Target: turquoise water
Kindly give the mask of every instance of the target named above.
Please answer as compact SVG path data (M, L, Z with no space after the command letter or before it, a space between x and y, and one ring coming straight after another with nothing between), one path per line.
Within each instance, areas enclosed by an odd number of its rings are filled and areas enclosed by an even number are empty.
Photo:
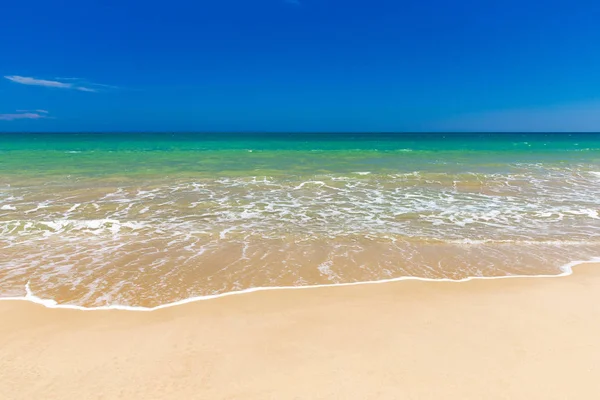
M340 134L137 134L96 133L92 134L0 134L0 174L29 174L85 176L175 174L211 176L217 174L226 175L340 173L368 170L372 172L404 172L416 170L445 171L449 168L456 171L471 171L473 165L485 171L503 171L516 163L546 162L551 163L598 163L600 148L600 134Z
M0 296L23 296L26 283L40 297L82 306L127 305L153 306L182 299L255 287L354 282L407 276L458 279L470 276L558 273L562 264L600 255L600 134L147 134L138 133L38 134L0 134Z

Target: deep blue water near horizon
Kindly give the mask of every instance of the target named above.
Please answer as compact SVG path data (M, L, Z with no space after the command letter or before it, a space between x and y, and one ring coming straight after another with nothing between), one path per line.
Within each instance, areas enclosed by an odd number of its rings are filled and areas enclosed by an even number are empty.
M457 132L448 133L434 132L366 132L362 133L328 132L323 133L317 132L298 133L274 132L123 132L0 132L0 140L7 149L25 142L31 145L37 144L41 146L49 142L56 144L77 143L143 142L172 143L181 142L183 147L190 143L213 142L249 143L256 142L273 142L277 143L294 142L322 143L335 142L349 144L356 141L358 147L372 145L379 143L390 149L394 148L393 144L413 144L425 149L428 143L432 149L445 150L449 148L464 149L493 149L502 144L515 146L521 144L541 144L546 146L560 143L577 147L587 143L593 143L597 145L600 141L600 133L575 132L571 133L553 132L548 133L534 132L515 133L511 132L483 133Z

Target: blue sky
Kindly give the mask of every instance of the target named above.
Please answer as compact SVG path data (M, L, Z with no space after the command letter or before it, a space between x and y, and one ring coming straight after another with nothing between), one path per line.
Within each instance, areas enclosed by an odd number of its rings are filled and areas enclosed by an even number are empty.
M31 0L26 2L3 2L0 17L0 131L384 131L479 130L490 131L533 130L600 130L600 5L597 0L496 1L392 0L351 1L325 0L134 1L130 0L64 1Z

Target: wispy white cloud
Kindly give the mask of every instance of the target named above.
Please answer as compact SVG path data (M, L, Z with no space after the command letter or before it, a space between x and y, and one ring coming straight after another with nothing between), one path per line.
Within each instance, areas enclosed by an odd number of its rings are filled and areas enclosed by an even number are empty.
M95 83L88 82L87 80L83 78L71 77L55 77L54 79L58 81L69 81L78 82L79 84L83 84L89 86L104 88L111 89L119 89L119 87L112 85L103 84Z
M80 91L87 92L96 92L99 90L85 87L75 87L75 89Z
M83 81L86 80L82 78L70 77L56 77L52 79L54 79L58 81Z
M48 111L44 110L37 110L33 111L25 110L18 110L14 113L0 114L0 121L6 121L21 120L25 119L34 120L48 118Z
M27 77L15 75L3 76L5 78L13 82L25 85L38 86L53 88L67 89L85 92L98 92L101 88L112 89L117 89L113 86L93 83L77 78L54 78L54 80L39 79L31 77Z
M19 113L24 113L33 112L46 114L50 113L46 110L41 109L37 109L35 110L15 110Z

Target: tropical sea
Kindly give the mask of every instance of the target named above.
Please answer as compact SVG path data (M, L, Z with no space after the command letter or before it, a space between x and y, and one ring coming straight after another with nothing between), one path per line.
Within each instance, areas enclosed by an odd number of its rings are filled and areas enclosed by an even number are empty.
M0 133L0 298L33 296L60 304L88 308L114 306L149 307L254 288L307 286L384 280L407 277L441 279L561 274L563 265L600 256L600 134L397 134L367 133L305 134L97 133Z

